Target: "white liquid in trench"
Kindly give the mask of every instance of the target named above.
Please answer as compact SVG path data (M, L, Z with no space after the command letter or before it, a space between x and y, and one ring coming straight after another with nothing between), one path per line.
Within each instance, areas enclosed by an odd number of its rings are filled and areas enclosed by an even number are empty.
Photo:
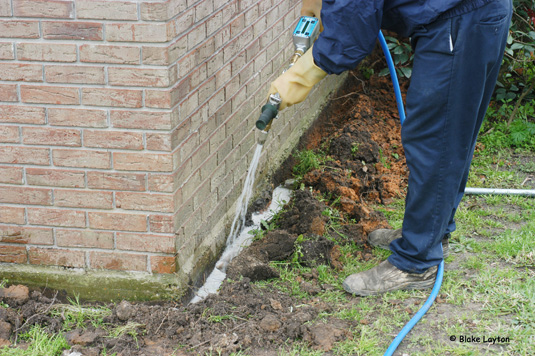
M251 192L247 193L245 188L242 196L248 195L247 200L244 205L245 212L238 206L232 229L227 241L227 246L217 263L214 269L208 277L205 283L197 292L191 303L195 303L200 301L210 294L216 293L226 276L226 269L231 260L241 252L243 248L251 244L253 236L250 231L259 229L262 220L268 220L279 211L290 200L291 190L283 187L277 187L273 192L272 200L268 209L261 213L253 213L252 216L253 225L243 228L245 221L245 215ZM235 228L233 227L239 217L240 224ZM251 179L254 183L254 172ZM252 182L249 188L252 192ZM241 196L239 202L243 203ZM259 162L256 162L255 170ZM247 178L245 185L247 188ZM253 165L252 163L250 169Z

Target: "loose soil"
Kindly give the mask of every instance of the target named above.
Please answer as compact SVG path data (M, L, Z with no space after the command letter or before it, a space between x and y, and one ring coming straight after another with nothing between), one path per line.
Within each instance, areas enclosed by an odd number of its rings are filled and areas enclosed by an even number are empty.
M360 70L355 70L299 144L299 149L311 149L328 157L323 166L306 174L302 180L303 189L297 189L292 199L275 223L277 228L266 233L229 264L228 276L218 295L213 295L194 305L176 302L130 304L126 302L105 305L113 312L102 320L106 328L95 328L89 321L65 334L72 349L64 355L77 351L83 355L100 355L104 349L107 355L192 355L217 354L226 355L243 350L249 355L276 355L292 342L303 341L328 355L336 342L352 336L348 330L358 322L330 318L317 320L318 314L332 311L333 306L322 302L314 295L336 287L319 283L317 265L327 265L336 270L342 270L340 247L346 244L355 244L361 247L354 259L365 260L372 258L371 249L367 242L367 234L374 229L388 226L384 216L373 209L373 205L387 202L404 192L408 174L400 140L400 126L390 77L365 77ZM0 307L0 346L17 342L17 347L25 347L19 336L35 324L43 326L51 333L60 333L64 320L61 315L51 316L50 310L61 309L60 297L49 291L39 290L29 291L24 285L0 289L0 298L10 307ZM301 275L300 289L308 294L308 300L297 299L274 288L265 288L252 282L280 277L278 271L270 262L293 260L311 268L311 272ZM291 177L291 168L297 160L292 155L275 176L275 185ZM384 65L379 55L373 55L364 64L378 73ZM330 231L331 240L323 237L334 215L339 223L336 232ZM123 326L129 331L111 338L109 330ZM406 90L407 82L402 81L402 90Z

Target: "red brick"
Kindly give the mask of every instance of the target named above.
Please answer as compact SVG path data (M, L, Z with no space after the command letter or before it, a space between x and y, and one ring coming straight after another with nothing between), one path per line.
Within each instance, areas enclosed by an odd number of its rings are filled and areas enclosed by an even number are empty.
M51 245L54 243L53 234L53 230L50 228L37 228L22 226L4 226L0 225L0 242L5 243L31 244L46 245Z
M19 167L7 166L0 166L0 183L13 184L23 184L23 169Z
M110 253L106 252L90 252L89 261L90 259L90 267L96 269L122 270L127 271L147 271L147 256L143 255L123 253L118 253L114 252Z
M145 174L123 173L99 172L88 172L87 175L88 183L88 187L94 189L126 190L129 191L144 191L145 189L146 181Z
M86 220L84 211L69 210L63 209L39 208L28 208L27 210L28 220L29 224L36 225L71 227L86 227Z
M103 26L101 23L91 22L76 22L68 21L70 22L56 21L43 21L42 24L43 38L52 40L56 39L79 40L103 40Z
M70 105L76 105L80 103L79 92L78 88L68 87L44 86L37 86L21 85L21 101L27 103L57 104Z
M80 130L70 129L65 129L33 127L23 127L22 131L23 141L25 144L44 145L50 145L78 147L81 146L81 134Z
M54 205L61 207L86 208L97 209L113 209L113 193L111 192L88 191L82 190L66 190L54 189Z
M161 154L139 153L133 153L113 152L114 168L118 170L150 171L151 172L169 172L173 170L173 160L171 154Z
M153 90L147 89L146 92L145 104L147 107L160 108L165 108L170 109L172 108L187 96L191 89L190 82L190 78L188 77L176 84L173 88L166 90Z
M173 35L170 26L165 23L138 23L134 24L130 23L118 23L114 24L106 24L106 40L113 42L141 42L162 43L171 40Z
M142 106L142 91L140 90L114 89L104 88L82 88L82 103L86 105L97 106L129 107L138 108Z
M19 60L38 61L65 62L74 62L77 60L76 55L76 44L42 43L17 43L17 57Z
M0 126L0 143L19 143L20 141L19 128L18 126Z
M14 84L0 84L0 101L9 101L14 102L18 101L17 86Z
M84 132L84 146L87 147L106 148L113 149L122 149L143 150L143 134L139 132L115 131L91 130L86 129Z
M46 117L45 116L45 109L36 107L28 107L5 105L0 105L0 123L9 123L32 124L45 124Z
M143 55L142 60L143 64L150 65L170 65L169 50L167 47L162 47L142 46L142 53Z
M81 188L85 186L85 174L81 171L41 168L26 168L26 180L29 185L49 186L56 187L62 187Z
M56 234L57 245L61 247L87 247L92 248L113 249L114 245L114 241L113 232L106 232L86 230L79 230L57 229Z
M7 81L16 81L39 82L43 82L43 74L42 65L36 64L30 64L8 63L0 63L0 79Z
M173 256L150 256L151 268L152 273L165 274L175 273L177 270L176 258Z
M149 177L148 186L150 191L161 192L174 192L178 186L177 182L178 172L171 174L150 174Z
M147 150L164 151L172 151L176 146L178 142L172 142L172 137L173 137L171 133L146 133Z
M8 42L0 42L0 59L5 60L11 60L15 58L14 55L14 47L12 43Z
M188 45L188 49L192 49L199 44L205 39L206 39L206 23L202 23L196 27L188 32L187 37Z
M42 205L52 205L52 191L49 189L45 189L22 187L4 186L0 186L0 203L15 204Z
M76 5L76 10L77 18L82 19L94 19L117 20L138 20L138 11L136 2L118 1L106 1L84 0L77 0Z
M84 66L54 65L45 67L45 77L47 82L54 83L63 83L86 84L105 84L105 76L104 67Z
M164 233L175 233L174 222L172 215L151 215L149 218L150 230L151 232Z
M142 232L147 231L147 218L145 214L110 213L98 212L89 212L89 224L92 229L112 230Z
M151 21L165 21L173 18L176 14L180 14L188 6L187 1L166 1L162 2L142 2L140 10L141 10L141 19Z
M0 206L0 223L11 224L18 224L20 225L25 224L25 208L16 207Z
M30 21L8 20L4 20L0 22L0 32L3 38L40 38L39 27L39 21Z
M101 169L107 169L111 168L111 159L110 152L82 150L70 150L54 149L52 154L54 165L62 167L94 168Z
M5 17L7 17L12 16L11 1L12 0L0 0L0 16Z
M111 126L118 128L145 129L146 130L168 130L174 127L178 121L178 112L160 112L138 111L127 111L111 110L110 114Z
M176 70L173 71L174 66L170 69L166 68L140 68L118 67L110 67L108 70L108 80L110 85L123 86L133 86L156 87L167 87L173 84L177 79L177 74Z
M12 246L6 245L8 246L0 246L0 262L5 263L16 263L23 264L27 262L27 254L26 247L22 246Z
M50 165L49 154L49 148L18 147L20 146L0 146L0 163L21 164Z
M173 212L175 209L175 203L172 196L168 194L138 193L132 192L116 192L116 207L127 210L149 211L162 212Z
M118 64L140 64L140 48L131 46L121 46L117 45L113 46L107 45L93 45L85 44L80 46L80 58L81 62L105 63Z
M31 247L28 252L28 255L30 264L39 265L49 265L66 267L79 268L85 267L85 252L81 251L75 251L66 249L38 248Z
M107 114L105 110L97 110L77 109L71 108L67 109L61 108L48 108L48 123L53 126L64 126L87 127L92 127L103 128L108 126L107 119Z
M116 245L117 249L126 250L130 250L144 252L169 253L175 253L175 240L174 236L164 235L144 234L122 233L118 232L116 236Z
M55 18L74 18L74 1L48 0L13 0L13 8L14 16L21 17L32 17Z

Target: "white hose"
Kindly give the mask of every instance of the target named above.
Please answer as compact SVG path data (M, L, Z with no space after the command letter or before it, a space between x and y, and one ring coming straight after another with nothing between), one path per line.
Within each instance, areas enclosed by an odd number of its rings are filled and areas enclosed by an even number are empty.
M475 195L484 194L510 195L530 196L535 197L535 190L531 189L507 189L485 188L471 188L467 187L465 190L465 194Z

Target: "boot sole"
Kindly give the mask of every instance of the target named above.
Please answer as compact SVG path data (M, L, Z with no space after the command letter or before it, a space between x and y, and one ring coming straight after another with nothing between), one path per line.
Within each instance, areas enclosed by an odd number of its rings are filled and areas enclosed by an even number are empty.
M350 287L343 281L343 287L345 291L351 294L358 296L370 296L379 295L384 293L391 292L399 290L418 290L429 289L433 287L437 278L428 281L414 282L410 282L403 286L380 291L368 290L361 290L357 292L352 291Z

